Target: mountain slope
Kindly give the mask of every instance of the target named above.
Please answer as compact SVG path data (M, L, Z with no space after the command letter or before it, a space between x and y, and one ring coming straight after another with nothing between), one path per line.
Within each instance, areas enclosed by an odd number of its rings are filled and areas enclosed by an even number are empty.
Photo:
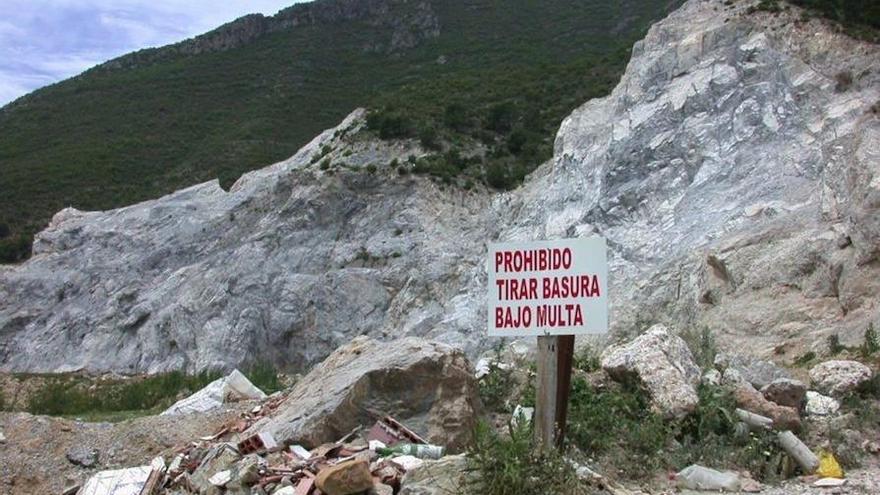
M248 16L193 40L161 49L145 50L107 63L75 78L37 91L0 110L0 223L9 226L9 238L0 241L0 258L17 259L29 245L18 240L42 228L54 212L66 206L92 210L126 205L218 177L225 187L248 170L288 157L320 131L333 125L357 106L380 107L404 122L405 133L432 132L448 142L478 139L487 142L505 175L500 184L513 183L550 156L552 136L562 118L584 99L604 94L612 87L626 61L630 45L677 2L668 0L628 0L619 2L560 0L432 0L322 0L308 4L297 4L274 17ZM452 129L443 130L449 106L463 110ZM471 183L484 179L481 164L469 172ZM516 132L516 153L508 153L507 138ZM502 120L488 122L493 108Z
M402 335L423 336L454 344L474 355L485 349L485 249L489 241L601 235L609 239L612 333L635 333L654 321L684 329L708 326L725 346L792 361L813 345L818 352L832 333L846 345L858 344L867 324L880 318L880 119L880 54L877 46L852 40L819 21L800 22L797 13L747 15L748 3L729 6L719 0L692 0L655 26L633 49L633 60L611 95L584 103L564 120L556 137L554 155L517 189L499 194L452 188L406 173L427 151L416 139L376 140L361 109L310 142L290 159L244 175L227 193L215 180L142 204L105 212L61 211L36 239L34 257L21 265L0 267L0 369L19 371L102 371L147 372L233 366L263 358L292 370L303 370L358 334L386 340ZM846 90L837 85L838 73L858 74Z

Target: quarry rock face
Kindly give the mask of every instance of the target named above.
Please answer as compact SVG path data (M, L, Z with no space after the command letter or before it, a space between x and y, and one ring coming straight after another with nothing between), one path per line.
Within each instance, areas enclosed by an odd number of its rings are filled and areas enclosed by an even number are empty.
M880 118L871 109L880 99L880 55L876 46L850 39L816 20L798 23L795 12L746 14L744 6L692 0L654 27L634 48L629 68L611 95L585 103L561 123L553 157L515 191L501 194L440 188L425 177L399 176L389 164L426 153L415 142L380 142L363 133L364 111L357 111L284 162L245 175L227 192L211 181L155 200L108 212L61 211L35 241L35 257L19 266L0 266L0 370L155 372L176 369L232 368L257 357L294 370L306 370L358 334L382 340L415 335L452 344L474 357L489 346L485 335L485 255L487 242L603 235L609 242L612 333L633 336L659 321L681 329L708 326L723 344L747 354L793 359L834 331L845 345L857 344L867 324L880 318ZM326 155L347 167L322 171L318 162ZM850 87L838 87L836 75L849 72L854 77Z
M359 337L336 351L299 381L279 408L276 416L253 425L251 433L268 432L278 441L290 444L302 444L310 448L335 441L359 426L376 421L371 413L390 414L430 442L456 450L465 447L472 436L479 407L476 381L473 377L473 368L462 353L447 345L411 337L389 342L381 342L364 337Z

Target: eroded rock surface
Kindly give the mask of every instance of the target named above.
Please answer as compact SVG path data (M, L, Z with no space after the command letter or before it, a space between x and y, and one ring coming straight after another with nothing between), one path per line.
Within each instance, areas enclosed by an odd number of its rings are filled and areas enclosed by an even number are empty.
M358 334L388 341L404 335L430 337L464 349L473 357L485 348L485 247L488 242L600 234L609 240L613 333L638 334L651 323L664 322L680 328L709 326L723 343L743 353L791 360L836 332L844 345L858 344L868 322L880 319L880 119L871 109L880 99L880 48L853 40L818 21L800 22L795 8L774 16L745 13L748 4L692 0L654 27L634 48L628 70L610 96L588 102L565 119L556 138L554 157L515 191L498 195L442 189L422 177L401 177L387 164L425 153L415 142L379 142L364 138L362 111L325 133L287 161L244 175L228 193L213 181L156 200L108 212L61 211L35 242L35 257L20 266L0 268L0 367L5 370L154 372L172 369L231 368L257 356L296 370L306 369ZM315 160L327 149L334 162L350 167L322 171ZM855 82L845 90L837 88L836 75L849 72Z

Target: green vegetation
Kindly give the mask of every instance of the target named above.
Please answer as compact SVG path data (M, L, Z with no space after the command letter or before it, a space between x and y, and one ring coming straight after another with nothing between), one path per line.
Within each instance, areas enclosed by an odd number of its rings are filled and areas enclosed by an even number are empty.
M681 2L660 0L627 0L622 2L553 0L431 1L441 27L439 37L391 53L363 48L387 44L388 28L367 20L308 25L264 35L238 48L187 56L168 50L146 51L121 68L99 67L67 81L40 90L0 110L0 175L4 187L0 202L0 222L10 230L0 241L0 261L14 262L28 255L28 241L60 208L106 209L148 199L216 177L226 188L243 173L288 157L320 131L334 125L357 106L371 107L370 128L383 137L413 137L438 154L416 168L447 183L472 184L482 182L498 188L513 187L551 153L552 141L561 119L585 100L606 94L617 81L629 57L631 46L651 24ZM471 143L486 143L489 153L474 159L461 159L458 153ZM412 3L398 2L393 9L410 10Z
M160 412L182 397L193 393L224 375L219 372L204 371L193 376L177 371L149 376L107 380L96 380L76 375L46 375L22 376L22 379L40 380L41 385L27 399L26 410L31 413L59 416L73 416L96 421L117 421ZM282 386L277 370L272 363L261 361L241 369L253 384L268 394L281 390ZM0 410L3 403L0 394Z
M873 323L870 323L866 329L863 343L859 350L862 357L869 358L880 351L880 339L874 327Z
M505 369L500 366L501 360L501 350L504 345L504 340L501 340L499 344L494 347L494 358L490 361L488 373L480 379L478 384L480 397L483 404L489 411L498 412L510 412L511 408L507 400L514 386L515 382L510 369Z
M793 4L803 7L816 14L838 22L849 35L875 42L880 41L880 4L874 0L790 0Z
M827 337L827 343L829 354L834 357L842 352L846 349L841 343L838 334L832 334Z
M586 488L579 482L574 469L556 449L540 450L534 445L532 429L527 424L509 425L508 435L500 435L482 422L476 430L476 440L468 455L469 468L475 475L468 493L478 493L488 495L530 495L561 494L572 495L589 493Z

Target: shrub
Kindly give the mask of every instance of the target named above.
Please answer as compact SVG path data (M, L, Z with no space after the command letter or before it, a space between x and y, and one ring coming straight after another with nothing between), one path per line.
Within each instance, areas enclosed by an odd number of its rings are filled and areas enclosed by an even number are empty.
M8 225L4 223L0 223L0 239L2 239L9 236L10 234L10 229Z
M599 353L590 345L585 345L579 349L577 353L574 356L574 368L587 372L592 372L601 369L600 358Z
M485 174L485 180L488 185L495 188L504 190L510 188L514 182L510 175L508 168L504 162L499 160L493 160L486 165Z
M432 125L424 125L419 131L419 138L421 146L429 150L439 150L440 148L437 131Z
M328 157L327 159L323 160L320 165L319 168L324 171L330 169L331 165L331 161Z
M509 412L510 408L507 400L510 395L514 385L514 381L511 369L505 369L500 366L502 343L495 347L494 357L489 364L489 372L479 380L479 392L483 405L488 409L495 412Z
M365 169L369 174L375 174L377 171L377 167L376 165L371 163L366 166Z
M452 103L447 105L444 111L443 123L449 128L456 131L465 131L469 125L469 118L467 110L461 103Z
M0 263L16 263L24 260L30 257L31 252L32 240L28 235L18 235L0 239Z
M506 133L511 130L516 120L516 108L514 104L510 102L503 102L490 106L487 117L487 128L499 133Z
M400 114L384 111L374 110L368 114L367 121L367 127L372 131L377 132L380 138L386 140L391 139L406 138L412 136L412 124L408 118Z
M498 434L481 421L476 429L475 442L467 456L469 468L474 474L474 479L470 481L471 486L467 493L478 493L486 495L533 495L558 494L575 495L588 493L586 487L580 483L574 469L556 449L540 449L535 445L533 432L528 423L508 426L509 435L505 436Z
M873 323L869 323L864 335L864 341L860 349L862 356L866 358L871 356L880 351L880 339L874 327Z

